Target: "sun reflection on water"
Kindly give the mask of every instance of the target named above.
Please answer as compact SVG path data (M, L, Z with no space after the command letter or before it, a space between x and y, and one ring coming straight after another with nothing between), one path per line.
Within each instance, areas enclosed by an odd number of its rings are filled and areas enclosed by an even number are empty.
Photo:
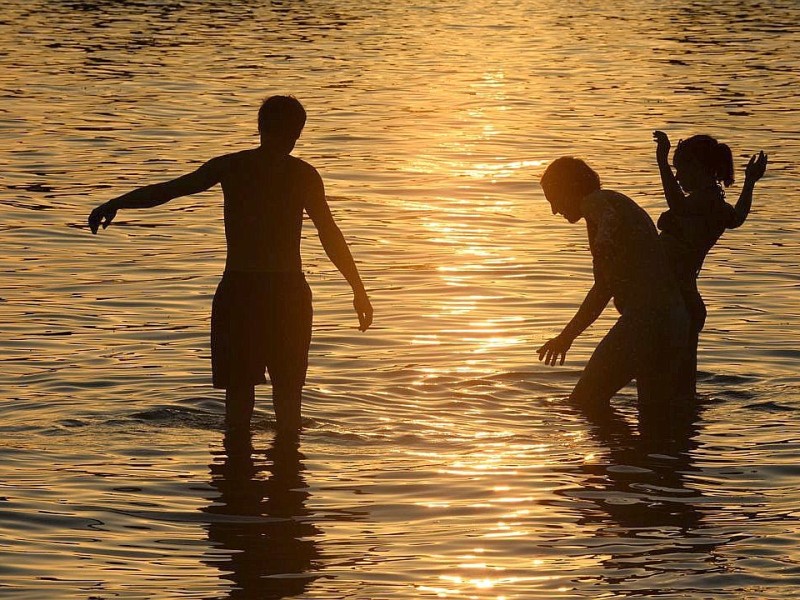
M796 581L795 464L791 425L795 311L796 219L771 198L791 195L798 154L794 125L796 36L778 34L774 23L800 23L792 3L764 3L746 19L724 18L727 27L704 26L703 37L725 36L725 53L710 53L687 34L703 10L626 11L577 3L449 3L219 3L210 13L201 2L70 3L12 0L4 8L0 77L4 86L5 249L2 298L5 383L5 480L15 492L3 502L4 586L33 585L30 597L74 596L80 566L98 595L237 597L247 593L217 579L220 552L196 518L196 508L217 503L209 494L207 445L219 437L222 394L208 389L208 314L225 255L220 190L126 217L94 239L82 228L89 205L257 141L253 110L277 80L304 101L311 117L296 152L318 167L376 306L375 328L353 336L349 291L308 227L302 250L315 300L315 331L305 405L310 424L303 438L308 490L293 484L277 500L309 494L300 517L261 524L307 546L306 525L319 527L308 597L559 598L642 595L650 586L679 597L690 586L713 596L708 584L778 595ZM536 183L547 156L587 153L603 176L655 205L659 184L649 139L656 120L679 130L714 122L738 154L772 143L779 162L760 188L751 222L709 259L707 285L713 324L704 334L705 386L723 397L701 434L697 462L675 479L629 485L633 467L587 434L588 428L559 398L570 390L596 333L592 331L564 369L541 369L530 348L569 319L592 277L584 232L553 219ZM234 480L227 494L240 500L259 498L267 477L256 476L244 487ZM213 527L263 549L264 536L238 536L239 520L223 514ZM272 436L268 391L260 388L258 410L261 439ZM723 85L731 45L743 56L736 80ZM697 501L659 502L669 486ZM730 102L747 104L750 115L726 116ZM260 552L229 554L245 569ZM721 0L715 7L741 13L741 0ZM580 29L594 33L579 44L562 44ZM263 455L254 459L262 474L273 468ZM377 23L404 23L388 35ZM669 64L678 51L692 64ZM276 475L292 484L292 468ZM647 57L629 41L642 39Z

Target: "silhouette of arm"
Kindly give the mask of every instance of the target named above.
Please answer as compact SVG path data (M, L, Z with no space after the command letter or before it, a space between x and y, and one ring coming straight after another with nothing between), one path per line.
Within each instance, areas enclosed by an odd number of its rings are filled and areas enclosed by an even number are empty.
M573 341L597 319L606 307L612 296L610 290L601 282L595 281L575 315L559 335L547 342L538 349L539 360L554 367L560 356L560 365L564 364L565 356Z
M744 223L748 216L751 208L754 188L755 184L764 174L766 169L768 157L762 150L758 155L753 155L750 160L746 168L746 172L745 181L737 203L729 221L726 226L732 229L740 227Z
M654 131L653 136L657 143L656 154L657 163L659 168L664 194L669 208L678 211L684 210L687 206L687 200L669 164L669 159L670 142L667 134L661 131Z
M222 171L221 158L216 158L209 161L193 172L169 181L157 184L144 186L104 203L93 210L88 219L92 233L96 234L100 225L105 229L110 225L119 209L140 208L150 208L164 204L172 199L205 191L220 181Z
M580 334L593 324L603 311L611 299L612 295L608 288L601 282L595 281L578 310L573 318L564 329L560 335L565 336L572 340L576 339Z
M322 245L328 257L349 283L354 293L353 303L359 320L359 327L360 331L366 331L372 323L373 315L373 310L356 265L346 241L340 229L334 220L327 201L322 180L316 171L312 167L308 174L305 207L306 211L316 227Z

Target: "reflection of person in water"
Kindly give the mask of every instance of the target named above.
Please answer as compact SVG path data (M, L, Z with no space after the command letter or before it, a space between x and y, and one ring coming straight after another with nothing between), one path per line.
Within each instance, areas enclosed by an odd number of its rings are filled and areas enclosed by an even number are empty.
M278 434L263 459L255 460L249 436L225 436L225 456L210 465L212 484L221 494L204 511L213 515L209 520L208 535L214 547L213 561L207 561L224 573L221 577L233 582L230 599L267 599L292 597L303 593L315 576L311 575L319 555L314 539L321 532L309 521L310 511L304 507L309 495L303 475L302 457L295 437ZM264 471L270 473L266 479L261 476Z
M661 231L660 238L675 273L690 315L691 325L689 349L682 379L686 384L689 395L695 396L696 388L697 352L698 338L706 318L706 308L697 288L697 278L707 254L726 230L737 228L743 224L750 211L755 183L764 175L767 164L767 156L763 151L751 158L746 168L744 185L735 206L726 202L724 189L734 182L734 165L730 148L707 135L696 135L679 143L674 153L675 175L668 163L670 142L666 132L654 131L654 138L657 143L656 155L665 196L669 209L659 217L658 226Z
M580 524L596 526L598 538L613 538L614 544L603 543L603 563L608 570L608 576L601 575L602 585L612 583L623 588L633 585L638 593L656 596L659 591L640 587L661 573L673 575L676 561L683 566L690 560L689 554L696 555L699 568L709 563L706 557L721 543L702 531L703 513L698 502L701 495L699 490L687 484L686 475L694 470L692 452L698 446L696 441L699 407L692 402L690 409L681 413L681 418L672 425L669 435L632 436L623 432L626 428L617 412L583 411L583 416L589 421L592 438L607 451L607 460L583 465L586 480L582 489L563 492L567 496L589 501L593 504L580 503Z
M677 368L688 339L688 318L683 301L660 244L655 227L646 212L629 198L617 192L601 189L599 177L584 161L570 157L562 157L550 164L541 179L542 188L554 214L559 213L572 224L585 217L594 268L594 284L576 314L559 335L539 348L539 359L554 366L560 357L561 364L574 339L597 319L612 297L621 316L594 351L571 395L571 400L587 410L607 411L610 398L632 379L636 379L640 406L640 430L662 426L662 417L668 417L677 401Z
M211 322L213 386L226 389L226 424L229 429L248 430L254 408L254 385L266 382L264 371L269 370L277 428L296 432L301 426L301 395L307 370L312 318L311 293L302 271L300 246L303 211L307 213L316 227L325 252L351 285L354 295L353 303L363 332L371 323L374 312L346 242L329 209L320 175L312 165L290 155L305 125L306 112L294 97L274 96L264 101L258 113L261 146L211 159L195 171L168 182L142 187L96 207L88 218L93 233L110 225L119 209L155 207L182 196L199 193L219 183L223 190L227 257L225 271L214 298Z

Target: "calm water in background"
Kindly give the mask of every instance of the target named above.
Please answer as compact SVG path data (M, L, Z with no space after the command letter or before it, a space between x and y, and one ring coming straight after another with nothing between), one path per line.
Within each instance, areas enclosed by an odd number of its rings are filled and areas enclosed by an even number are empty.
M800 440L797 333L800 320L797 195L800 148L797 126L800 7L794 2L640 2L617 15L606 2L355 2L329 2L7 2L0 14L0 361L0 596L12 598L622 598L788 598L800 583ZM613 321L613 310L575 343L564 368L547 369L535 360L534 348L561 330L590 285L591 266L584 229L552 216L536 182L547 161L566 152L587 157L609 187L627 192L656 217L663 208L650 131L665 128L675 140L701 131L719 135L733 147L740 179L749 153L765 148L771 161L746 227L726 235L707 261L701 284L710 314L701 342L701 382L706 407L686 443L671 454L645 456L608 443L562 401L602 333ZM253 456L222 447L220 391L211 390L208 333L211 298L225 261L220 189L149 211L120 213L116 226L93 238L84 225L89 209L114 195L187 172L212 156L256 145L255 112L263 96L291 92L304 102L310 118L295 153L316 165L374 300L375 326L359 334L348 287L326 258L311 228L305 232L304 263L315 297L315 330L304 410L308 423L298 453L275 457L267 388L261 390ZM616 399L622 412L635 419L633 388Z

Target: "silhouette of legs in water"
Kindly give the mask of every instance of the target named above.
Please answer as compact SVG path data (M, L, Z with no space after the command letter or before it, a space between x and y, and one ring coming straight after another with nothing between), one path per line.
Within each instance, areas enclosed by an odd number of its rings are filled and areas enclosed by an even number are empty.
M301 426L301 408L302 386L273 385L272 395L277 431L283 435L297 434ZM255 397L255 386L241 386L226 388L226 429L230 432L239 430L248 431L254 409Z
M273 385L272 395L277 431L285 435L298 433L301 426L301 407L302 385L293 387ZM225 401L225 419L226 429L230 432L241 430L248 432L254 410L255 398L255 386L227 387Z
M301 397L307 369L313 313L310 290L302 274L262 274L226 272L217 289L212 308L212 356L214 387L226 388L226 426L230 429L247 429L254 411L255 385L266 383L265 370L269 372L272 388L272 395L277 430L286 432L297 431L301 425Z
M640 433L652 431L654 426L671 428L670 422L674 414L683 410L681 406L686 404L686 398L676 390L681 374L681 368L686 360L685 335L681 335L686 321L680 313L673 318L658 322L652 318L637 318L628 314L622 316L596 348L570 396L570 400L586 414L598 419L611 411L610 400L618 391L632 380L636 380L640 413Z

